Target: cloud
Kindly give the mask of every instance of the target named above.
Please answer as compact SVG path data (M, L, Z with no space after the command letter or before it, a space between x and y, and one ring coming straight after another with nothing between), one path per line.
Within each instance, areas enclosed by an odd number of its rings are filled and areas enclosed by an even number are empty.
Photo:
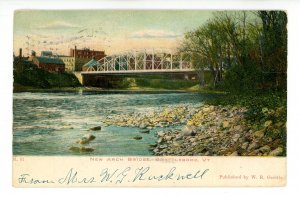
M139 31L135 32L130 35L130 38L174 38L181 37L182 35L174 33L175 32L171 32L160 30L142 30L144 31Z
M69 28L67 29L72 28L76 28L80 27L76 25L65 21L54 21L56 22L49 23L45 25L40 27L40 29L64 29Z

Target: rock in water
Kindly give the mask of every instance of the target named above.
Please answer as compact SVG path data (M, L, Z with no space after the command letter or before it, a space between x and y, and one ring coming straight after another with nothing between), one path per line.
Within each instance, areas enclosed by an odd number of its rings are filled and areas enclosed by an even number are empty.
M141 133L150 133L150 130L148 129L144 129L139 131Z
M76 142L77 143L82 144L86 144L95 139L96 137L94 135L88 134L90 135L85 136L82 138L80 138L82 139Z
M76 141L76 143L81 144L85 144L89 143L89 142L87 138L83 138L80 140Z
M141 140L143 138L140 136L136 136L132 138L136 140Z
M150 149L151 148L153 148L157 147L157 144L149 144Z
M87 147L81 147L80 150L80 152L92 152L95 150L93 148Z
M80 153L78 152L90 152L94 151L94 149L89 147L75 147L73 146L68 149L71 151Z
M159 137L163 137L165 135L163 131L159 131L158 133L157 131L157 136Z
M101 126L97 126L97 127L90 128L89 130L96 131L97 131L101 130Z
M140 129L146 129L147 127L147 125L143 123L142 122L139 126Z
M89 141L91 141L95 139L96 137L94 135L90 134L87 136L86 136Z
M75 147L73 146L69 148L69 150L75 152L79 152L80 150L80 148L79 147Z

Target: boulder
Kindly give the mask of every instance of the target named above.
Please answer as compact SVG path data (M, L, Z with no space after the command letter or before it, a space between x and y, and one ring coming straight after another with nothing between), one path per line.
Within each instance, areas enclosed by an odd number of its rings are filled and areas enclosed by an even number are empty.
M182 133L183 136L195 136L196 132L194 131L194 127L187 126L183 128Z
M88 134L90 135L85 136L75 143L83 144L86 144L95 139L96 137L94 135Z
M264 123L264 127L268 127L273 123L271 122L273 121L269 120Z
M140 136L136 136L132 138L136 140L141 140L143 138Z
M88 130L97 131L101 130L101 126L95 126L97 127L93 127Z
M166 134L162 131L158 131L160 132L157 132L157 136L160 137L162 137Z
M79 152L80 150L80 148L79 147L75 147L73 146L69 148L69 150L75 152Z
M237 142L240 137L240 134L235 134L232 138L233 141L236 142Z
M279 147L273 150L269 153L269 156L279 156L283 154L283 148L281 147Z
M151 148L153 148L157 147L157 144L149 144L150 149Z
M264 137L265 133L265 129L261 129L263 130L259 130L253 133L253 136L260 139L260 138Z
M209 107L206 107L202 108L202 110L203 112L207 112L211 111L211 108Z
M238 156L238 153L239 152L235 151L228 156Z
M94 149L89 147L75 147L73 146L69 148L70 151L75 152L90 152L94 151Z
M146 134L150 133L150 130L149 129L145 129L138 131L141 133L148 133Z
M248 148L249 142L244 142L241 147L242 149L246 150Z
M248 147L248 149L246 150L251 151L259 147L259 144L256 142L252 142Z
M140 129L146 129L148 125L144 124L146 123L141 123L139 126Z
M87 147L81 147L80 150L80 152L92 152L95 150L93 148Z
M173 136L168 135L170 136L165 136L165 140L168 141L172 140Z
M269 146L267 145L264 146L260 148L259 149L260 152L265 153L270 151L271 150Z
M228 121L223 121L222 126L224 128L228 128L230 125Z
M159 137L157 141L158 144L162 143L164 140L162 137Z
M234 125L234 130L238 131L242 131L242 126L240 125L236 125L235 127Z

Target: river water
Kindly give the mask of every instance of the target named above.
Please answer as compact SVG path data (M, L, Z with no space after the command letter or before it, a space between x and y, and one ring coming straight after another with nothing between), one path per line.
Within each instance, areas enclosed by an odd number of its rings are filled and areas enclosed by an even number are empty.
M142 113L147 113L153 111L160 111L166 108L187 105L196 107L201 105L203 100L203 95L196 93L170 93L148 94L127 94L121 93L117 94L97 93L74 92L72 93L14 93L13 98L13 113L14 117L13 134L13 155L83 155L106 156L112 156L116 155L125 156L143 155L148 156L152 154L148 149L150 144L154 144L156 140L155 132L170 129L168 128L155 128L151 130L149 134L141 134L139 128L133 127L119 127L114 125L106 126L101 122L107 117L119 114ZM92 134L97 137L87 146L93 148L94 152L84 153L72 152L68 149L73 146L78 146L77 141L87 134ZM89 128L102 125L101 131L90 131ZM132 139L138 135L142 135L143 139L139 140Z

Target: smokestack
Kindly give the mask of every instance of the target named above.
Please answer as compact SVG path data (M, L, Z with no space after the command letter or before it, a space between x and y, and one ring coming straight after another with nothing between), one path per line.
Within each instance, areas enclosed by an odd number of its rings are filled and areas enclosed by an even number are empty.
M21 60L22 56L22 48L19 48L19 57Z
M74 57L76 57L77 46L75 45L74 53Z

